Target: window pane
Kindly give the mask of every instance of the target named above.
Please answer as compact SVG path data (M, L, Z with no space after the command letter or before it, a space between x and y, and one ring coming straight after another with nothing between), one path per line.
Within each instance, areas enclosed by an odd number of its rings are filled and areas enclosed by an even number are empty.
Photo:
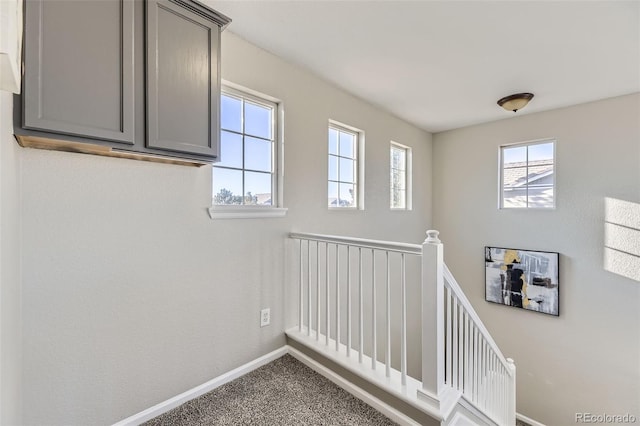
M271 172L272 170L272 142L245 136L245 169L256 170Z
M246 101L245 104L245 134L248 134L268 139L272 139L272 109L261 105L259 105Z
M504 192L503 207L511 208L512 207L517 207L521 208L523 207L527 207L526 200L526 189L522 188L514 189L507 189L505 188Z
M221 151L220 155L221 161L215 164L219 167L223 166L227 167L242 168L242 136L238 134L225 131L221 131Z
M406 192L407 191L396 188L392 190L391 197L391 207L394 208L405 208L406 204Z
M337 129L329 128L329 153L332 154L337 155L338 153L338 133Z
M527 161L527 146L518 146L520 147L508 148L503 148L503 162L505 167L509 167L509 165L513 165L513 163L522 163Z
M355 158L355 135L343 132L339 132L339 155L351 158Z
M221 97L221 126L223 129L232 130L238 132L242 132L242 125L241 120L242 102L240 99L224 94Z
M355 161L353 160L340 157L339 162L339 177L341 182L355 183L354 176L354 171Z
M553 160L553 143L547 143L543 144L539 144L528 146L528 158L529 162L535 161L548 160Z
M334 182L329 182L328 185L328 206L331 207L337 207L338 205L338 184Z
M339 183L339 200L340 206L347 207L354 207L356 198L355 187L353 184L349 184Z
M513 168L505 168L503 171L503 185L506 189L508 187L523 186L523 188L526 183L527 171L527 167L517 167Z
M554 191L553 187L541 185L542 186L529 186L529 194L528 207L545 208L553 208L553 199Z
M328 164L328 176L329 180L337 181L338 179L338 157L330 155L329 157Z
M406 176L405 172L397 170L392 170L391 177L391 184L393 188L404 189L405 189L405 186Z
M395 169L402 169L402 170L406 169L405 151L400 149L392 148L391 151L391 167Z
M213 204L242 204L242 171L213 167Z
M245 204L272 205L271 194L272 189L271 186L271 173L245 172Z

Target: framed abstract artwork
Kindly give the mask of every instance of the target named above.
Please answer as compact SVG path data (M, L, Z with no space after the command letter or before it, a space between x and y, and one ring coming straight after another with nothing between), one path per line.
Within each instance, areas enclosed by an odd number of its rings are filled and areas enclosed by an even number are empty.
M527 310L558 316L559 312L559 253L492 247L485 247L485 299L489 302L511 306Z

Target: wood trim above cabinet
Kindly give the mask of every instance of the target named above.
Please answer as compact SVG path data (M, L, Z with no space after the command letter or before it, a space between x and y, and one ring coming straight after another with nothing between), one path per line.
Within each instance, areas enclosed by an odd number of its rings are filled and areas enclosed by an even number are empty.
M148 154L123 151L108 146L46 138L34 136L14 135L19 145L26 148L30 148L59 151L87 154L144 161L185 166L200 167L209 164L205 162Z

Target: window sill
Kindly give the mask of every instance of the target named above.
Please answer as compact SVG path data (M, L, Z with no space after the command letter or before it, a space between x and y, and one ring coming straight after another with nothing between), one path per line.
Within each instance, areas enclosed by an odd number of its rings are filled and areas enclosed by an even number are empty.
M288 210L287 208L267 207L253 207L247 206L243 207L229 206L211 206L208 210L211 219L244 219L267 218L277 218L286 216Z

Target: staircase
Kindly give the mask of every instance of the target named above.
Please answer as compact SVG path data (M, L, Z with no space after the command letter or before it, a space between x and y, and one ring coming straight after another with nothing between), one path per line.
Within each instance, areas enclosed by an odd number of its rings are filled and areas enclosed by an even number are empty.
M429 230L422 245L313 234L292 233L298 265L295 276L297 295L297 324L286 331L288 337L388 393L425 413L443 425L515 425L515 366L513 360L504 357L444 262L443 245L438 238L438 231Z

